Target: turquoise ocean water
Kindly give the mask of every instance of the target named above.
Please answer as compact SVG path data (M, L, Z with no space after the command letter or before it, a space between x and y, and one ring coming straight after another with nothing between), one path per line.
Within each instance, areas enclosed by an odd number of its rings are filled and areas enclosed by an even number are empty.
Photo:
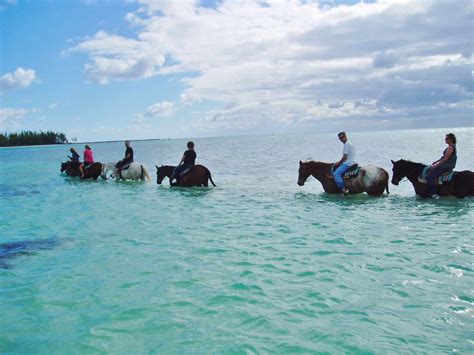
M180 189L157 185L154 165L178 163L187 140L161 140L132 142L136 160L147 164L153 182L82 181L59 174L59 167L69 151L67 145L0 149L0 353L263 353L349 352L354 353L440 353L456 351L463 353L474 352L474 284L473 199L459 200L450 197L436 201L417 198L408 180L390 188L390 196L379 198L360 195L347 198L325 194L317 180L309 181L302 188L297 185L298 160L337 161L343 149L335 134L307 134L195 139L198 161L210 168L218 188ZM452 130L458 137L458 170L474 168L474 128L349 133L349 140L356 146L358 163L380 165L391 172L390 160L403 158L429 163L438 158L445 147L444 134ZM119 160L124 152L123 142L91 144L97 161ZM75 146L82 152L83 144Z

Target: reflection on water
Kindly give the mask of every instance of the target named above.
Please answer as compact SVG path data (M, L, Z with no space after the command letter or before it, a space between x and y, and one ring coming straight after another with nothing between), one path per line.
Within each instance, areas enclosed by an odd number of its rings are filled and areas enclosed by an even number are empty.
M7 269L11 267L10 261L15 258L28 255L33 255L37 252L44 250L49 250L59 245L59 240L56 238L45 238L47 239L31 240L24 240L7 243L0 244L0 268Z

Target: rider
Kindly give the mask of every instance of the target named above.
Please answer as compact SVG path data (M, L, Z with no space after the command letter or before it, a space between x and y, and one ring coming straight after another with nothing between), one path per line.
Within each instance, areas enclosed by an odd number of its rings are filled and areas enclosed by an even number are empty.
M85 149L83 154L84 158L84 162L81 164L80 163L79 169L81 173L81 178L84 178L84 168L86 169L90 167L90 165L94 163L93 152L90 146L89 145L85 145Z
M71 167L75 167L79 166L80 162L80 155L79 155L74 147L71 147L69 151L71 152L71 156L68 156L68 158L71 163Z
M133 157L134 153L132 147L131 149L130 141L126 140L125 143L126 148L125 155L124 159L120 160L116 165L116 167L117 171L121 170L123 166L124 166L133 162Z
M349 188L345 187L344 182L342 176L350 167L356 164L355 159L355 149L353 145L347 141L347 136L344 131L337 134L340 141L344 144L343 154L340 160L333 165L338 168L334 171L333 175L335 182L338 187L346 196L349 192Z
M171 184L175 178L177 183L178 185L181 172L190 167L194 166L195 164L195 160L197 156L195 151L194 150L194 144L191 140L187 143L187 147L189 149L185 151L179 164L175 169L171 180Z
M438 177L444 173L452 170L455 168L457 159L456 140L456 136L452 133L447 133L445 139L445 141L448 146L443 152L443 156L432 164L426 178L427 182L427 191L428 195L436 199L440 197L436 193L437 181Z

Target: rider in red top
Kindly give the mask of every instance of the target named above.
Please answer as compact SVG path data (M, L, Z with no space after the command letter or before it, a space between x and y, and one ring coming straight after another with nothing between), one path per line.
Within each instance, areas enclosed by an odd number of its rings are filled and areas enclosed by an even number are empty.
M94 163L93 152L89 145L85 145L84 156L84 162L79 167L81 174L81 178L84 178L84 164L86 169L92 164Z

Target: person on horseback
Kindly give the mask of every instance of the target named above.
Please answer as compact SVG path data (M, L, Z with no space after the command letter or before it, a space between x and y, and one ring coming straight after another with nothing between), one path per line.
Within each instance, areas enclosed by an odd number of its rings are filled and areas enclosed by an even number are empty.
M116 171L120 171L123 167L124 166L133 162L134 161L133 158L134 153L132 147L131 149L130 141L126 140L128 141L125 141L125 146L126 148L125 155L124 159L120 160L116 165Z
M444 173L452 170L456 167L457 158L456 141L457 143L456 136L452 133L448 133L445 138L445 142L448 146L443 152L443 156L432 164L426 178L427 184L427 189L428 195L435 199L439 199L439 195L436 194L437 184L438 177Z
M71 147L69 151L71 152L71 156L68 156L68 159L72 162L79 163L80 161L80 155L79 155L74 147Z
M175 169L174 172L173 176L170 182L172 184L173 184L173 180L176 179L176 183L174 184L179 184L179 179L182 172L188 168L190 168L195 165L195 160L197 156L195 151L194 150L194 144L191 140L187 143L187 147L189 149L185 151L179 164Z
M89 145L85 145L85 149L83 155L84 159L83 163L79 165L79 169L81 174L81 178L82 180L85 176L84 173L84 169L86 169L90 167L90 165L94 163L93 152L90 146Z
M345 132L341 132L337 134L339 139L344 145L343 150L343 154L340 160L333 165L338 168L334 171L333 175L335 182L338 187L343 193L345 195L349 194L349 189L345 187L344 182L342 176L350 167L356 164L355 159L355 149L353 145L347 141L347 136Z
M69 151L71 152L71 156L68 156L69 162L69 166L76 169L79 167L80 163L80 156L74 147L71 147Z

